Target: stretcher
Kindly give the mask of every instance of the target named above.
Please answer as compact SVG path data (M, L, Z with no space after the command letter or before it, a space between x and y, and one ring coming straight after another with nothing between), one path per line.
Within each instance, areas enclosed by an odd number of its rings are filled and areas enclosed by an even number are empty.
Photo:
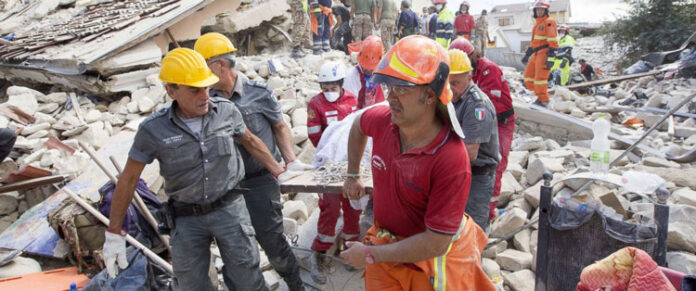
M343 182L332 183L328 184L321 184L317 181L315 181L312 172L306 172L301 175L284 182L280 186L281 193L297 193L301 192L306 193L343 193ZM362 180L366 188L366 193L372 193L373 187L372 178Z

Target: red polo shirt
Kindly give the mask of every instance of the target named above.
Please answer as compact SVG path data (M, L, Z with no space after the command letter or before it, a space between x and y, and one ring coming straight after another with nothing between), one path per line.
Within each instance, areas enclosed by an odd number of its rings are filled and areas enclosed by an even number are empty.
M392 123L389 107L380 106L369 109L362 114L360 125L362 132L373 139L372 168L374 191L373 197L374 207L374 217L376 224L398 236L406 237L424 232L426 228L439 233L451 235L456 234L461 222L469 192L471 177L470 163L464 143L452 133L447 124L431 143L421 148L414 149L402 154L398 127Z
M479 58L476 65L472 78L472 80L490 99L494 105L497 115L513 108L508 81L504 79L502 70L493 62L485 58Z

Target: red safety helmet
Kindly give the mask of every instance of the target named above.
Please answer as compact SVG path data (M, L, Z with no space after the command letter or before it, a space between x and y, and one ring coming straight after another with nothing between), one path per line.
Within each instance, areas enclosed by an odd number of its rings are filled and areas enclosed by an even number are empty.
M568 33L570 31L570 27L566 24L561 24L560 26L559 24L558 31L566 31Z
M446 4L447 2L447 0L433 0L433 4Z
M374 70L377 66L384 52L383 47L382 41L380 37L373 35L371 35L363 40L361 49L359 54L357 60L363 70Z
M474 52L474 46L472 45L470 41L465 38L461 37L460 37L451 42L451 43L449 47L450 51L452 49L458 49L462 51L468 55Z
M465 5L469 7L471 7L470 1L466 0L465 0L459 5L462 6L460 5Z
M543 0L539 0L535 2L532 8L542 8L549 9L550 5L551 4L547 1Z

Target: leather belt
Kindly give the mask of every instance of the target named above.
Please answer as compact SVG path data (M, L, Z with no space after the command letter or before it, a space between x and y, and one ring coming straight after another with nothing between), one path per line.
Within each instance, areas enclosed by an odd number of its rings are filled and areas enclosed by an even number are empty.
M472 175L479 176L483 175L488 176L492 175L495 173L496 165L486 165L482 166L471 166L471 169Z
M499 123L503 123L503 124L507 123L507 119L514 115L515 114L514 109L515 108L510 108L510 109L501 113L497 114L497 119Z
M245 174L244 180L258 177L270 174L270 173L268 170L264 169L263 170L253 173L249 173Z
M198 216L207 214L219 209L227 205L231 202L235 200L234 198L238 197L238 195L243 194L249 192L249 189L240 188L236 188L229 191L223 196L212 202L208 204L190 204L178 202L174 202L178 205L173 205L174 218L175 217Z

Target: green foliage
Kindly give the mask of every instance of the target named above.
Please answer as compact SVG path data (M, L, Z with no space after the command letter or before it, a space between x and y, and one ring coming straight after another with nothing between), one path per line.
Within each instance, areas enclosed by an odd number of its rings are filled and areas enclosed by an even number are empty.
M628 15L618 18L615 22L604 24L599 33L605 35L605 44L608 49L618 49L625 57L620 61L619 66L623 67L636 61L641 55L651 52L671 50L678 48L696 29L696 0L622 0L631 6Z

